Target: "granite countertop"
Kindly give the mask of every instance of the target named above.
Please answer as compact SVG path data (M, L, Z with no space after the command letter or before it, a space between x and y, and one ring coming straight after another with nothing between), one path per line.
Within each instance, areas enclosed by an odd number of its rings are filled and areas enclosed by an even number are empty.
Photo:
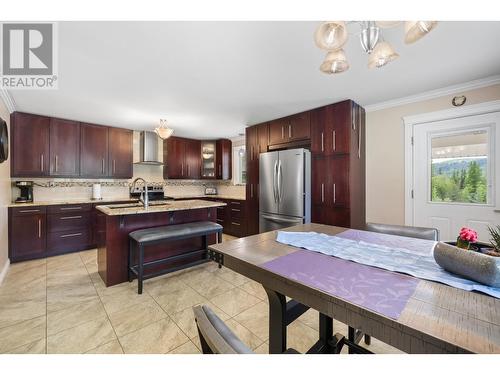
M169 197L171 197L175 199L187 199L206 198L210 198L214 199L214 198L234 200L246 200L246 197L241 195L237 195L219 194L215 195L199 194L170 194L167 192L164 194Z
M216 207L225 206L225 203L217 202L212 202L204 200L194 199L196 200L169 201L163 204L158 204L150 205L146 211L141 204L135 205L126 204L106 205L96 207L98 210L110 216L127 215L144 214L149 213L191 210Z
M125 197L122 198L118 197L116 198L107 198L99 200L88 199L69 199L65 200L43 201L36 201L29 203L12 203L7 206L10 207L24 207L43 206L55 205L78 204L85 204L94 203L98 204L102 202L116 202L121 201L136 202L139 200L135 198Z

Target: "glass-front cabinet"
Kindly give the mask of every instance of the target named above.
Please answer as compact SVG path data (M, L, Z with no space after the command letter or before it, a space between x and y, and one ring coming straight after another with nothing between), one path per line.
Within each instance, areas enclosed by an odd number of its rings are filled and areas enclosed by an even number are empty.
M216 141L202 141L201 144L202 163L201 170L201 178L213 179L215 178L216 168L215 162L216 148Z

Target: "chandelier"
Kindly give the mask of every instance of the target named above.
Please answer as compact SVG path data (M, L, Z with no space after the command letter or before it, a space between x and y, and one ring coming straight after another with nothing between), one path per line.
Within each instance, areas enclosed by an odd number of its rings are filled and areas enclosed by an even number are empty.
M160 119L160 123L158 127L155 128L155 131L158 136L159 137L164 140L170 137L173 133L173 129L167 127L167 120L163 119Z
M382 29L390 28L398 26L402 21L364 21L358 22L332 21L328 21L321 24L317 29L314 36L316 45L321 49L328 51L324 61L320 67L321 71L328 74L340 73L349 69L349 65L343 48L348 39L348 35L347 24L358 24L360 28L359 38L362 49L369 55L368 62L368 68L379 68L384 66L398 58L399 56L388 42L384 40L382 33ZM406 21L404 29L404 40L407 45L415 42L427 34L436 27L437 21Z

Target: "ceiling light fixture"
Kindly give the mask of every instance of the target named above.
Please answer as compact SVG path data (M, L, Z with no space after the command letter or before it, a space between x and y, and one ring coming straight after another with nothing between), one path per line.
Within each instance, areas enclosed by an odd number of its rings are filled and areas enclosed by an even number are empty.
M167 127L167 120L163 119L160 119L160 124L159 126L155 128L155 131L158 136L159 137L164 140L170 137L173 133L173 129Z
M398 58L399 56L388 42L383 39L381 29L392 28L400 25L403 21L355 21L351 22L339 21L326 21L319 25L314 35L314 39L317 46L321 49L329 51L320 67L321 71L328 74L339 73L343 72L349 69L349 65L344 51L342 48L346 43L348 39L348 34L347 25L356 24L360 27L359 35L359 39L364 52L370 55L368 65L369 69L375 67L379 68ZM434 29L437 25L437 21L407 21L405 24L405 43L410 44L420 39Z

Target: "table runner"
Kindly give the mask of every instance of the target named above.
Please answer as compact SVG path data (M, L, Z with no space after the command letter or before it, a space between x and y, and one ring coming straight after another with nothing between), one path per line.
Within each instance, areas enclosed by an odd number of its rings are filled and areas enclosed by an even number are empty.
M313 232L291 232L279 231L276 240L281 243L328 255L366 265L406 274L422 279L435 281L468 291L479 291L500 299L500 288L493 288L461 277L450 273L441 268L435 261L432 253L436 242L432 241L354 230L350 229L334 236Z

